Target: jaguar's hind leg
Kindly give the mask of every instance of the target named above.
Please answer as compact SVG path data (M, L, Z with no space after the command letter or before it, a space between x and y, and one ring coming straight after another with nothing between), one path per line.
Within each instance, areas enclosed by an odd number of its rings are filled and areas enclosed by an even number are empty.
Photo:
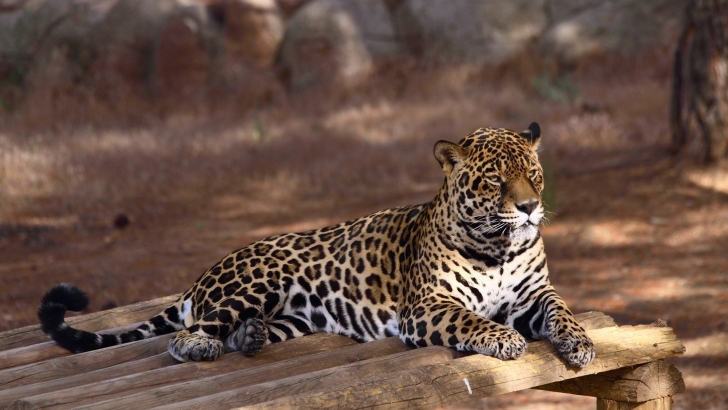
M228 336L225 345L228 351L240 350L244 355L249 356L256 355L268 341L269 332L267 326L262 320L255 318L248 318L237 330Z
M226 352L240 350L244 355L251 356L257 354L265 345L303 336L310 334L314 332L314 324L305 318L295 316L280 315L265 322L257 318L249 318L234 332L228 336L225 342Z
M247 307L240 301L238 305L224 302L208 309L204 316L188 328L178 333L168 344L168 350L172 356L181 361L188 361L217 360L225 351L225 346L222 340L226 339L233 329L240 326L246 314L250 317L259 315L259 309L252 307Z

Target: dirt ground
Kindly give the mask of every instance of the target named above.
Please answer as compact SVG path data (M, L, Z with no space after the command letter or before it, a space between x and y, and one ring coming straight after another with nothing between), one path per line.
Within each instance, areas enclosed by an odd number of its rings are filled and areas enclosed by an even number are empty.
M482 80L477 69L465 68L415 74L399 85L396 95L388 90L315 106L300 97L235 118L209 119L202 115L179 115L145 126L22 128L0 132L0 321L0 331L37 323L35 312L43 292L58 282L73 282L93 295L89 312L184 291L203 271L231 250L271 234L320 227L388 207L429 201L440 186L442 175L430 149L439 138L455 141L483 125L521 130L534 120L542 125L548 185L546 197L554 213L543 229L552 282L574 312L601 310L623 324L651 323L658 318L666 320L687 347L686 355L673 360L686 379L687 392L675 398L676 409L728 409L728 256L728 163L702 169L668 155L669 132L667 122L669 80L660 67L633 75L577 74L578 100L565 103L553 101L519 85ZM569 409L595 408L594 399L529 390L450 408ZM123 229L113 225L120 214L130 221Z

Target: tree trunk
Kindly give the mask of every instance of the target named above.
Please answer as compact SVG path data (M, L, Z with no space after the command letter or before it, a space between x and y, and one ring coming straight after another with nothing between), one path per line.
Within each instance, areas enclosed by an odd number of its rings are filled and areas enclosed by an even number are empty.
M686 22L675 53L672 96L670 111L673 149L675 153L679 153L705 163L728 157L728 0L691 0L686 13Z

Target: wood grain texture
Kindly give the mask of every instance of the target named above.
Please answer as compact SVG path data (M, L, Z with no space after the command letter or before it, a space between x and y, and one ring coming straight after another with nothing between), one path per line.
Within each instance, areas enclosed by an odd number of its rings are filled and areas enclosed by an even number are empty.
M573 394L595 397L617 401L635 403L644 402L685 392L685 385L680 371L673 365L662 360L641 365L578 378L556 383L539 386L538 389Z
M168 341L175 335L169 334L148 339L98 350L56 358L9 369L0 372L0 398L3 390L25 385L47 381L106 368L120 364L151 357L167 351Z
M518 360L504 361L481 355L474 355L449 361L445 363L420 367L410 370L391 372L345 385L273 400L241 408L258 409L303 408L345 408L349 409L368 408L432 408L488 396L521 390L559 381L635 365L682 354L685 348L676 337L671 328L647 326L624 326L587 331L595 344L597 356L593 363L582 369L570 368L556 353L548 341L532 342L529 346L525 355Z
M0 390L0 408L7 405L11 401L19 399L87 385L93 383L125 376L143 374L144 372L156 370L170 366L179 365L179 362L170 356L167 351L147 358L136 360L97 370L58 378L42 382L19 386L5 390Z
M33 362L0 371L0 407L12 403L11 408L62 409L71 408L201 408L234 407L243 404L264 408L283 406L310 408L327 407L326 402L347 408L388 405L395 407L423 406L427 408L535 386L634 365L678 354L683 346L676 340L668 341L671 329L648 326L618 328L612 318L600 312L588 312L577 315L577 319L589 332L597 344L597 362L582 370L567 368L547 341L531 342L525 358L506 362L478 355L460 358L463 354L442 346L411 350L395 337L360 345L342 336L321 333L268 346L259 354L251 358L243 357L237 352L226 354L217 362L177 363L166 352L167 341L173 334L80 354L46 359L57 353L58 347L49 342L3 351L0 355L20 352L26 357L14 363ZM662 385L649 385L649 377L655 370L674 376L673 369L660 367L667 363L622 370L599 380L613 383L641 383L653 391L679 391L680 384L672 383L672 390L664 385L667 379L661 378ZM648 397L643 388L613 398L635 400ZM594 388L582 383L577 387L584 393ZM365 399L378 396L386 401L371 403ZM468 378L473 395L467 393L464 377ZM137 323L128 323L116 332Z
M252 404L311 391L318 391L335 386L342 385L366 378L389 372L393 369L399 370L412 369L430 364L443 363L454 358L469 355L441 346L433 346L382 357L374 358L361 362L318 371L312 368L308 372L297 377L290 377L284 380L267 383L260 382L256 385L233 389L180 403L162 407L158 409L198 409L234 407L240 403ZM616 326L612 318L600 312L588 312L576 316L578 320L588 329ZM392 343L401 343L394 337Z
M98 401L110 401L106 407L117 409L124 408L124 403L131 402L128 408L146 408L150 406L134 399L130 400L123 397L148 390L156 394L164 394L163 386L174 384L171 388L172 393L167 395L169 400L177 395L185 397L190 394L203 394L207 391L216 391L231 383L235 384L236 380L227 381L225 376L247 369L292 358L311 355L315 353L334 351L342 347L358 344L353 340L343 336L321 333L268 346L258 355L251 357L242 356L239 352L232 352L224 355L215 362L195 362L179 363L175 365L102 381L94 380L91 373L81 388L71 388L23 397L25 402L33 404L36 408L61 409L89 405L93 408L106 408ZM254 370L249 378L254 382L258 380L257 374ZM176 386L183 386L183 390L177 391ZM15 399L16 395L11 389L10 393Z
M148 408L170 404L172 408L176 408L179 402L223 391L261 383L318 370L369 359L373 357L388 356L394 353L409 350L404 344L395 339L380 340L364 344L354 344L336 349L319 341L319 335L309 336L312 340L308 354L292 355L287 349L283 355L281 349L271 355L278 358L291 357L288 359L262 366L251 367L214 376L143 391L137 394L123 397L112 397L102 402L92 403L85 406L73 406L78 409L127 409ZM355 343L350 339L340 336L320 334L320 336L335 337Z
M338 335L317 334L311 336L268 346L252 359L242 358L236 353L224 355L222 359L214 363L193 363L179 364L166 353L166 341L141 341L87 353L71 355L51 342L47 342L22 348L37 354L37 361L28 365L0 371L0 406L8 405L13 400L24 398L31 400L41 407L50 405L62 408L66 405L81 405L146 391L168 397L154 405L184 400L218 392L224 389L233 389L249 385L252 381L263 382L254 378L231 386L211 380L212 384L205 387L196 388L184 387L189 393L175 399L163 392L165 385L201 379L308 354L335 349L356 343L352 340ZM308 369L320 369L378 356L374 353L377 341L373 346L362 345L360 354L346 353L340 358L321 359L322 363L315 363ZM612 318L600 312L588 312L577 315L577 319L587 329L616 326ZM410 350L395 337L384 343L390 347L381 351L380 355ZM296 373L275 372L266 381L301 373ZM42 360L44 356L50 357L60 349L64 357L52 360ZM137 324L131 324L108 332L123 330Z
M314 391L354 382L363 378L372 377L396 369L400 370L413 369L423 366L444 363L462 354L460 352L441 346L434 346L411 350L398 340L388 339L382 342L406 351L369 358L360 362L347 364L345 358L338 355L328 357L325 363L339 365L323 367L319 365L325 361L316 361L316 366L306 365L306 372L300 372L298 363L293 365L268 382L260 381L249 386L236 388L182 402L178 402L154 408L160 410L189 409L229 408L238 406L242 403L251 404L291 395ZM376 342L371 342L364 345L352 346L359 349ZM290 372L291 368L296 368L297 372ZM144 401L145 405L152 403Z

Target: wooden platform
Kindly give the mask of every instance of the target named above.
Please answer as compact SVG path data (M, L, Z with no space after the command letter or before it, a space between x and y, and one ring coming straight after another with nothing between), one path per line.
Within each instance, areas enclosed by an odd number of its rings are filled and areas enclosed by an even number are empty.
M585 369L570 368L556 355L549 341L532 342L521 360L504 361L480 355L468 355L443 347L430 347L411 350L396 338L361 344L339 335L317 334L268 346L255 357L245 357L236 352L227 354L216 362L178 363L166 351L169 335L81 354L72 355L49 341L36 325L0 334L0 408L23 409L61 409L74 408L115 409L167 408L171 409L250 408L263 409L298 408L433 408L493 395L534 388L598 397L597 409L670 409L674 394L684 391L684 384L678 369L661 359L683 354L684 348L671 329L660 324L618 327L610 317L599 312L577 314L577 319L585 326L596 347L597 358ZM96 313L68 318L66 322L84 330L127 329L156 314L179 296L168 297Z

